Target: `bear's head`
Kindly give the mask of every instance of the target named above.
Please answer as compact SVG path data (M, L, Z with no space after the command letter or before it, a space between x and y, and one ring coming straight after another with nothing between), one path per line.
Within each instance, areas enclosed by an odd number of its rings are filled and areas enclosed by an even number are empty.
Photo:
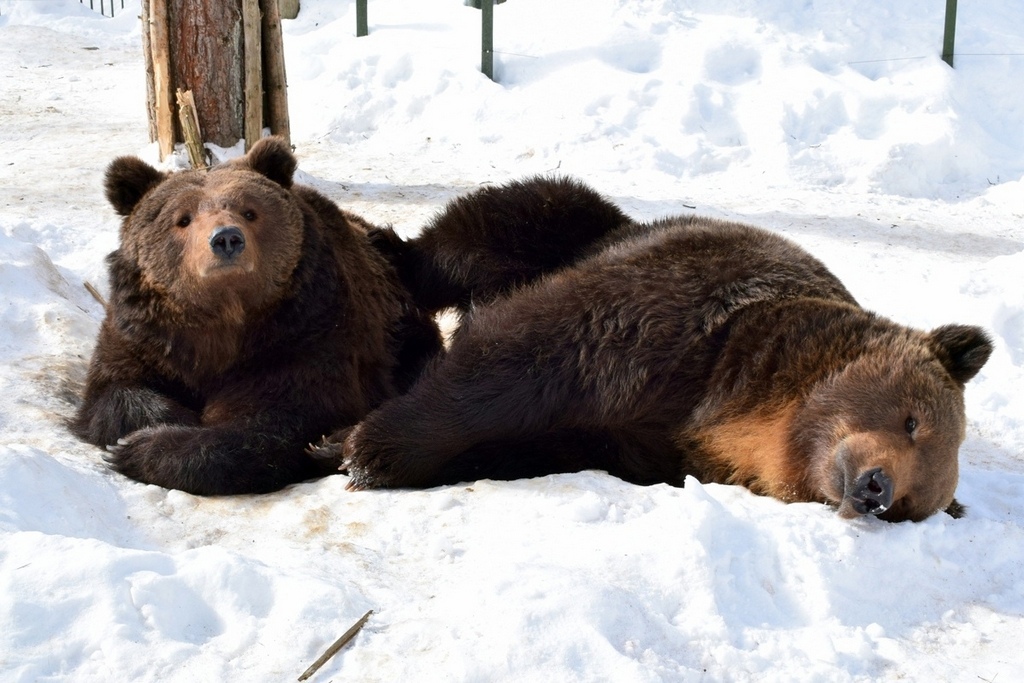
M921 520L943 509L956 518L964 511L954 497L958 479L958 450L965 437L964 385L983 367L992 350L991 342L981 328L951 325L926 333L893 325L889 332L871 340L865 352L813 388L795 425L805 453L811 453L810 485L838 508L839 515L850 518L872 513L888 521Z
M122 217L120 256L137 267L144 286L193 319L201 319L204 312L221 319L238 318L271 306L287 294L291 276L301 257L305 218L291 189L296 160L287 144L279 138L266 138L256 143L248 154L207 171L197 170L166 174L133 157L118 157L108 167L105 180L106 197Z

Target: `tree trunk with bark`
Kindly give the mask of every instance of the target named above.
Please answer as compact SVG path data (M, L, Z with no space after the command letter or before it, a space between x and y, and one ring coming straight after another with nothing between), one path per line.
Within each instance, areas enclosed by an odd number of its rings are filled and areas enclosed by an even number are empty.
M146 59L148 107L151 138L159 142L161 159L172 151L175 143L185 142L175 94L179 91L191 91L195 102L195 115L203 141L227 148L244 138L246 150L256 142L265 128L288 139L290 135L280 13L277 0L142 0L143 38Z

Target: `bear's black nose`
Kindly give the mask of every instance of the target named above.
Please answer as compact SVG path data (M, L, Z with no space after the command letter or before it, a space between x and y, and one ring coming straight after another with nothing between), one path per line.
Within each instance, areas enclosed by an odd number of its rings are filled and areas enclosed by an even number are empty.
M880 514L889 508L893 501L893 481L881 468L873 468L859 475L848 495L853 500L853 508L860 514Z
M212 252L218 257L225 260L230 260L242 252L245 246L245 238L243 233L238 227L232 226L223 226L214 230L210 237L209 241Z

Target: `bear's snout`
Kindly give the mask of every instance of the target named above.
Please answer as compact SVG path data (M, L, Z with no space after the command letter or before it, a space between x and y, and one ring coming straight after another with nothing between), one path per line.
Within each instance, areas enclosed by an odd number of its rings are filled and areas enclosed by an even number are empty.
M899 500L911 493L915 458L913 451L900 442L899 438L889 434L877 432L863 432L850 435L843 439L834 451L831 482L831 495L825 495L837 504L839 515L847 519L868 515L881 515L900 506Z
M223 226L215 229L211 234L209 239L209 243L211 250L215 256L222 260L230 260L241 254L245 247L245 237L241 230L235 226Z
M872 514L879 514L885 511L892 505L894 487L892 478L880 467L875 467L860 474L847 489L844 496L850 503L854 511L861 515Z

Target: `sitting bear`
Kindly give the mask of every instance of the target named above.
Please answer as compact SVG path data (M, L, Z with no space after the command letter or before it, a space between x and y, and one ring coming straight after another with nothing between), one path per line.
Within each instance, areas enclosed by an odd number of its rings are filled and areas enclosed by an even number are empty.
M258 142L246 156L209 170L163 174L135 157L121 157L110 164L105 178L106 196L123 219L119 248L109 255L110 299L88 372L83 402L72 424L73 432L92 444L109 447L108 462L118 471L140 481L199 494L227 494L269 491L334 470L305 452L308 442L361 418L371 409L409 387L424 365L443 348L435 322L414 305L387 259L370 245L369 224L343 211L313 189L292 184L296 160L282 139L268 138Z
M833 505L844 518L872 514L891 521L920 520L942 509L957 517L963 509L955 500L959 447L965 435L964 386L987 362L992 343L980 328L952 324L927 332L908 328L862 309L840 281L819 261L783 237L755 227L692 216L670 218L643 225L624 220L618 226L597 225L567 249L558 248L559 237L533 229L545 180L536 179L530 197L488 189L487 202L471 197L455 203L413 242L391 245L402 275L426 308L459 305L465 313L444 360L433 365L405 394L385 402L354 428L339 430L314 451L325 459L339 459L351 477L348 488L425 487L480 478L513 478L600 468L633 483L681 485L688 474L703 482L737 484L784 501L816 501ZM562 254L561 265L539 274L532 267L549 242ZM463 264L486 263L494 281L459 269Z
M337 471L337 464L309 456L307 444L357 421L385 400L407 390L430 360L444 352L426 285L411 274L419 259L389 228L378 228L341 209L313 189L292 183L296 160L282 139L268 138L258 142L246 156L210 170L163 174L136 158L122 157L110 163L105 180L107 199L123 218L120 247L109 256L110 300L87 376L84 399L70 428L84 440L109 450L106 458L113 468L139 481L206 495L264 492ZM507 193L516 193L518 205L533 206L536 235L551 235L560 227L564 237L502 271L498 265L513 254L472 264L454 254L445 281L433 278L444 298L467 299L469 289L503 291L571 261L593 239L594 225L604 233L626 220L618 209L578 182L539 180L484 190L450 204L450 208L507 201ZM405 285L420 287L415 298Z

